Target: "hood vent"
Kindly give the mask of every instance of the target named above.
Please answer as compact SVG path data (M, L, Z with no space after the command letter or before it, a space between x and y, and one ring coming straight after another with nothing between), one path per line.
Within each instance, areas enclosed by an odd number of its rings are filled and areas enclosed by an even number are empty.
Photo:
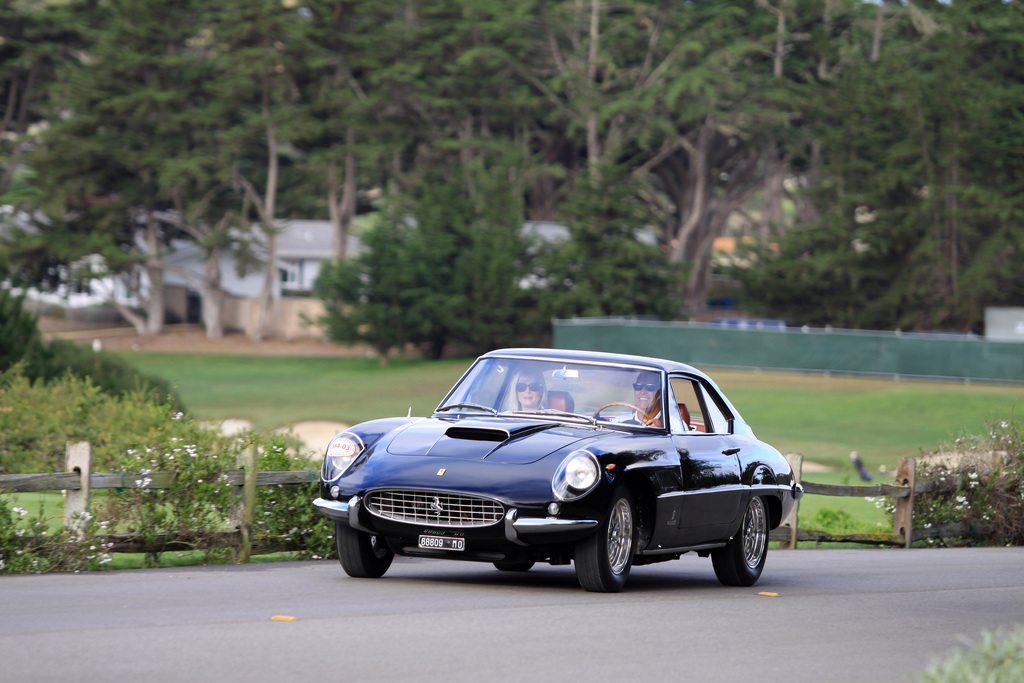
M510 439L510 433L504 430L489 428L468 427L454 426L446 430L445 434L448 438L475 441L482 441L500 443Z

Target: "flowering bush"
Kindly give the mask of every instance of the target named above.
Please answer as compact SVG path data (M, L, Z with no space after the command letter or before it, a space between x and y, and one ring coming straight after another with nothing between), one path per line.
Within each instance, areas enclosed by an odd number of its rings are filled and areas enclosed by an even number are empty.
M99 569L111 560L108 544L96 539L92 534L95 529L91 516L87 514L75 520L82 532L65 530L54 533L49 530L49 525L42 512L32 515L26 509L9 504L5 496L0 496L0 574L35 573L54 571L76 571L86 569Z
M113 535L128 535L152 548L146 564L158 565L161 548L172 541L202 552L201 561L223 561L227 556L222 533L233 529L232 513L237 493L226 472L237 468L238 455L253 449L258 453L258 470L309 470L311 484L258 488L253 534L256 540L269 537L286 542L303 557L323 557L333 552L333 528L312 509L316 475L308 460L290 453L288 436L251 432L227 437L178 412L171 403L160 403L141 395L110 397L95 391L88 381L65 378L56 385L32 385L14 376L0 386L0 408L11 406L10 413L28 414L21 406L10 403L12 387L18 401L52 405L54 418L23 421L16 435L25 448L49 443L46 463L57 459L56 433L66 439L91 435L102 444L94 447L93 471L120 474L125 487L94 491L91 513L75 521L75 529L53 529L55 523L11 503L8 496L0 495L0 573L59 571L97 569L109 563ZM12 443L13 436L0 427L0 448ZM55 463L50 469L34 471L61 471ZM61 391L67 402L60 405Z
M918 463L917 481L933 481L934 487L928 492L917 494L914 509L914 527L930 529L960 525L958 532L944 532L939 539L929 539L930 543L953 545L973 544L994 545L1024 545L1024 424L1017 420L995 420L988 425L988 433L982 436L964 436L949 444L945 444Z
M67 441L89 441L93 446L94 471L111 472L118 466L126 449L141 443L151 445L165 433L181 430L181 426L168 424L168 415L177 410L172 403L142 389L117 396L106 393L90 379L81 379L68 375L47 383L31 381L16 368L0 374L0 465L9 473L36 473L62 471Z
M301 558L318 559L336 555L333 536L333 524L312 506L312 500L318 495L317 480L318 470L311 468L309 460L287 448L285 436L277 435L261 444L258 469L262 471L290 471L307 470L310 475L310 484L258 486L255 518L253 532L255 538L270 537L283 539Z

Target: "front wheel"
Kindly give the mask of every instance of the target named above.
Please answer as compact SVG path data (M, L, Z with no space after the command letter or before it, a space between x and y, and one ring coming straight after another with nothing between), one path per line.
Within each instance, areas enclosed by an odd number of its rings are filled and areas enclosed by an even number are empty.
M764 568L768 547L768 525L766 509L763 500L758 497L752 497L748 502L739 533L724 547L713 551L711 555L715 574L723 585L750 587L757 582Z
M384 575L394 559L394 554L387 545L384 538L356 530L347 524L335 522L336 545L340 562L345 572L351 577L364 578L378 578Z
M575 564L578 581L585 590L595 592L618 592L624 587L633 562L633 553L638 533L633 498L627 488L620 488L612 497L612 503L605 519L599 525L596 533L575 545Z

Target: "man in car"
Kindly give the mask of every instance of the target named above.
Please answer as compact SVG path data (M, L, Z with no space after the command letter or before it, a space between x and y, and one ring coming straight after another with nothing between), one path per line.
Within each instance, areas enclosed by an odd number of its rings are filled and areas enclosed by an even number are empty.
M657 373L646 371L641 371L633 384L633 405L640 410L621 420L621 424L642 424L657 427L662 426L660 401L661 379Z

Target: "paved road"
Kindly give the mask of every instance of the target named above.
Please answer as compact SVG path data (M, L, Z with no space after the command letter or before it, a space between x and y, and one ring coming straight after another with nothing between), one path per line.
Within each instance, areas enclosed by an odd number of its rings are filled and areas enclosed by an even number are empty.
M762 581L753 589L722 588L715 579L709 562L696 557L635 569L625 593L609 595L585 593L577 585L572 567L539 567L522 576L498 572L488 565L399 559L383 580L348 579L335 561L325 561L32 576L0 577L0 681L292 681L634 681L909 681L932 660L987 629L1024 623L1024 548L995 549L835 550L771 551Z

